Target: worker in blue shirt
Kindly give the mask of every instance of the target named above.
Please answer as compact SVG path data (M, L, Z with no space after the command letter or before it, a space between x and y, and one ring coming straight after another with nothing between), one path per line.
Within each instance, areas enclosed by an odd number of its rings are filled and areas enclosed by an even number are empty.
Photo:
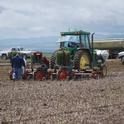
M22 67L25 67L25 63L23 58L18 54L12 58L11 61L13 72L13 76L12 76L14 80L20 80L22 77L23 71Z

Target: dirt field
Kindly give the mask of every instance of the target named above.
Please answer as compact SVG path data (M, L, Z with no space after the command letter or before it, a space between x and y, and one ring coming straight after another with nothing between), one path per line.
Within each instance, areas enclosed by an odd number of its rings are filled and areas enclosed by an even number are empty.
M7 75L9 70L8 66L0 66L0 122L3 124L123 124L124 122L124 65L121 64L119 60L110 60L107 62L108 68L108 75L106 78L97 80L95 79L91 79L89 80L83 79L80 81L72 81L74 80L68 81L17 81L15 82L7 80ZM4 70L4 74L2 73Z

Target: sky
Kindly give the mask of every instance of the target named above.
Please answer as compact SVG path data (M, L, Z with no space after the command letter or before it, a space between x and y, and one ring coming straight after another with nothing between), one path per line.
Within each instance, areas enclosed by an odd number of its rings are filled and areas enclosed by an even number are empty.
M56 36L60 34L58 33L62 31L75 30L85 30L91 32L95 32L96 34L103 35L124 35L124 0L0 0L0 39L11 38L29 38L33 37L52 36Z

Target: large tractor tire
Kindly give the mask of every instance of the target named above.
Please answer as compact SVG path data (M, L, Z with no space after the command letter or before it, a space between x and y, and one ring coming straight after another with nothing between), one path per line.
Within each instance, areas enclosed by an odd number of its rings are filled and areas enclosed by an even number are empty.
M80 51L77 51L74 57L74 68L79 70L83 70L87 68L87 67L91 65L91 57L88 51L82 50L78 50Z

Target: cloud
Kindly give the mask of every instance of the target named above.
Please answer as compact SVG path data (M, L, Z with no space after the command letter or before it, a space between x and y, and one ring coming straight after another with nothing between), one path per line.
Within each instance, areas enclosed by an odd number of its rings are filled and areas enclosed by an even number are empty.
M5 7L1 6L0 7L0 14L1 14L7 9Z
M50 35L57 35L61 31L66 31L70 28L75 29L80 29L87 30L93 32L101 32L105 34L107 33L110 34L120 33L124 32L123 25L124 27L124 13L123 9L124 1L122 0L92 0L94 1L88 0L78 0L74 1L70 0L53 0L55 1L41 0L1 0L0 3L0 29L0 37L28 37ZM4 11L5 9L6 7L6 11ZM5 32L6 29L6 34Z

